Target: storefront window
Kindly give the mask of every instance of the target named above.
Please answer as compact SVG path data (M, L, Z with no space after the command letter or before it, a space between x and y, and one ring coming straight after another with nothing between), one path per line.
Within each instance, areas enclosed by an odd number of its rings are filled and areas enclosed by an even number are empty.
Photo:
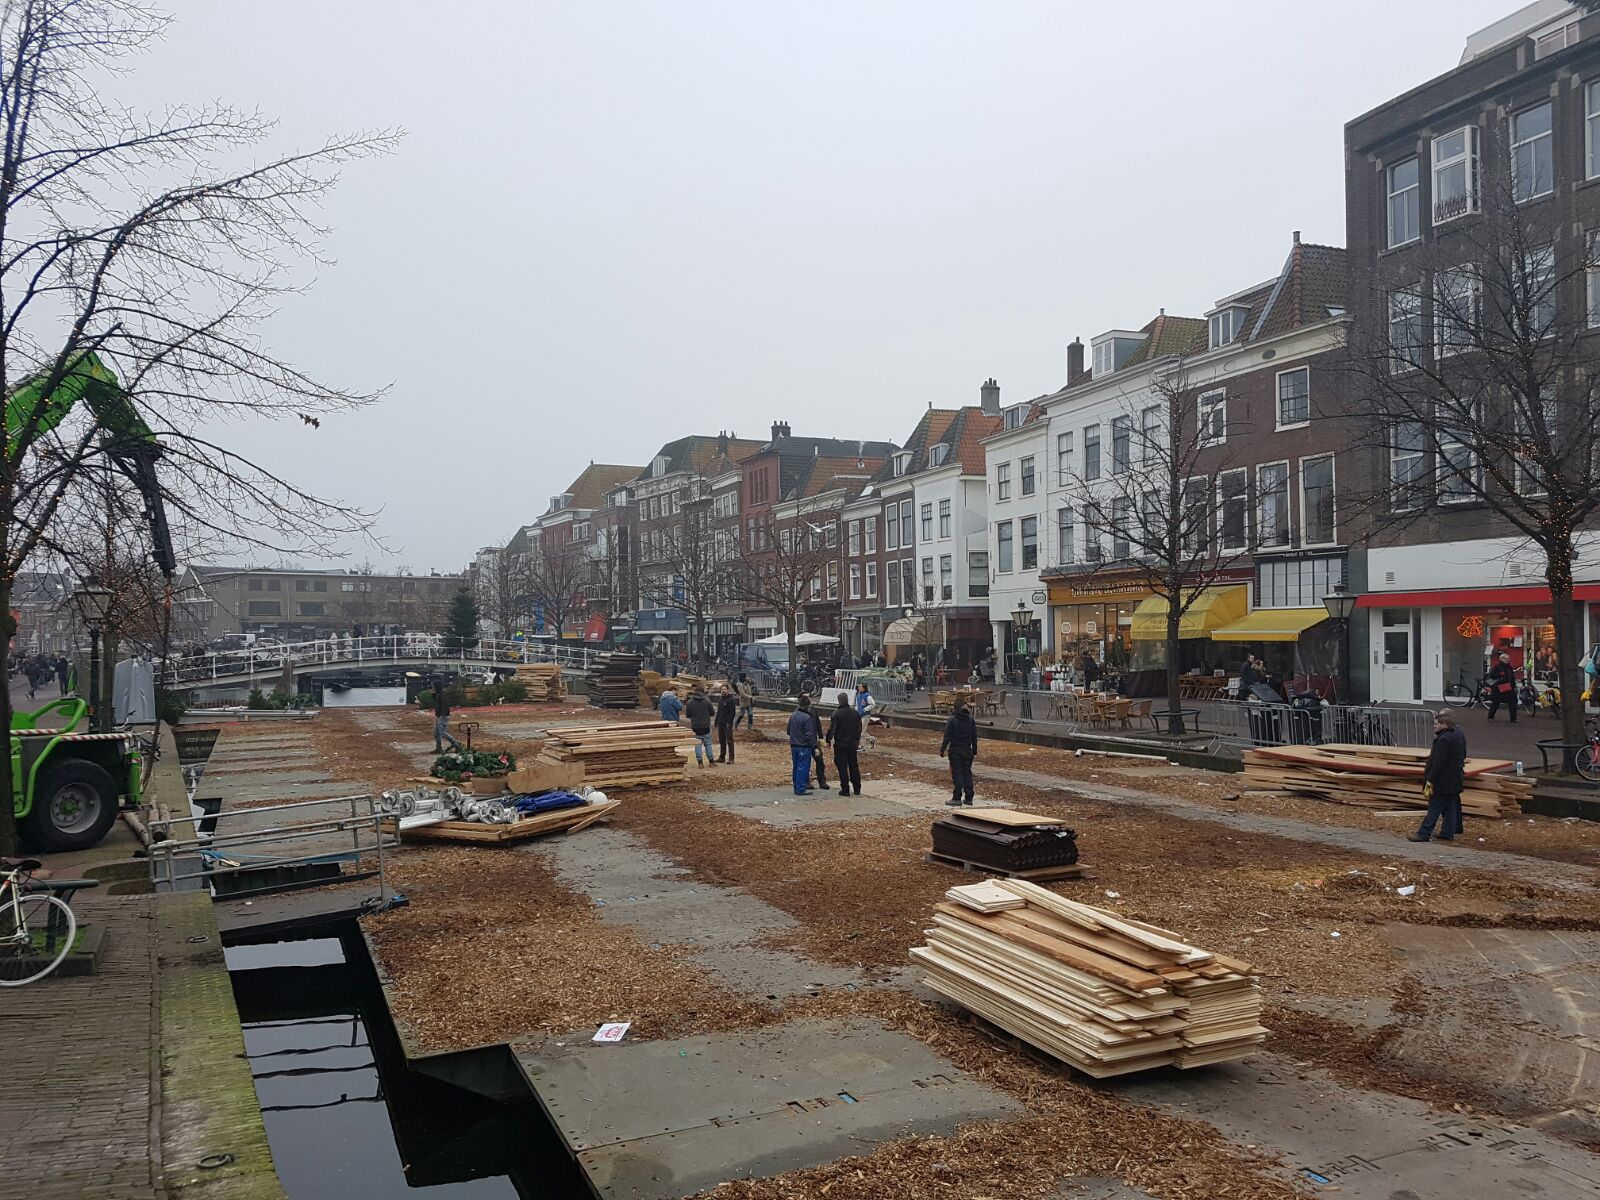
M1548 605L1483 608L1447 608L1443 610L1443 670L1445 687L1461 682L1470 688L1489 671L1491 655L1506 652L1514 669L1528 668L1534 683L1556 683L1557 663L1553 618Z

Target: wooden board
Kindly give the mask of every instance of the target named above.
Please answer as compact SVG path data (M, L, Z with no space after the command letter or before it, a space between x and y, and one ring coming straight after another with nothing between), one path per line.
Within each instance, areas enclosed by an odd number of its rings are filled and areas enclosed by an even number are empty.
M536 816L510 824L489 824L449 821L406 829L401 835L405 839L443 840L484 844L504 844L559 832L574 832L606 818L621 804L618 800L604 803L564 809Z
M1010 809L980 808L961 808L947 815L955 817L972 818L999 825L1019 827L1048 826L1060 826L1066 823L1063 819L1032 814Z
M1003 868L968 861L950 856L929 852L924 855L924 862L957 867L966 872L982 872L1010 879L1019 879L1034 882L1048 882L1069 879L1089 878L1087 864L1081 863L1017 871L1009 871Z

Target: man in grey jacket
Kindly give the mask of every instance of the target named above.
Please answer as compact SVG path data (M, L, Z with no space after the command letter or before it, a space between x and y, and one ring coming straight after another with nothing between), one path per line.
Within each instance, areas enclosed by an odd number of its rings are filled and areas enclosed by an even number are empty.
M818 747L817 725L810 710L810 697L802 694L797 710L788 718L787 731L791 750L792 770L792 782L795 796L810 795L810 779L812 758Z

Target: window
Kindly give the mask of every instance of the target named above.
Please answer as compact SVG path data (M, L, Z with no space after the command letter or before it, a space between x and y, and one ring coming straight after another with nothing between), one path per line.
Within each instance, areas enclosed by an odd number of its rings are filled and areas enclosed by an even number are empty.
M323 617L325 613L325 605L320 602L299 602L298 607L298 615L302 617Z
M1414 156L1387 168L1387 214L1388 246L1392 248L1410 243L1420 238L1420 179L1418 159Z
M939 443L930 448L928 461L930 467L937 467L942 465L947 461L950 447L947 443Z
M889 607L901 607L900 579L896 563L890 562L886 574L886 599ZM873 565L869 563L869 572Z
M940 556L939 564L940 576L940 598L944 601L953 600L953 558L949 554Z
M1588 84L1585 89L1586 103L1586 145L1587 169L1586 174L1588 178L1600 177L1600 80Z
M1553 245L1528 251L1523 258L1523 277L1524 294L1516 307L1527 311L1529 337L1537 339L1552 334L1555 318L1555 262Z
M874 554L877 550L877 517L866 517L864 524L864 537L865 543L864 550L866 554Z
M1209 316L1208 335L1208 348L1213 350L1229 344L1234 341L1242 329L1244 320L1248 313L1247 308L1232 306Z
M1402 289L1390 293L1388 300L1389 340L1391 351L1391 371L1397 374L1419 366L1425 340L1421 294L1415 290Z
M250 601L247 605L247 615L251 617L277 617L281 615L281 603L277 601Z
M885 547L889 550L896 550L899 546L898 532L899 528L897 505L891 504L886 508Z
M253 592L258 592L262 590L263 582L260 578L252 578L248 580L248 591Z
M1020 459L1019 468L1021 491L1021 496L1032 496L1035 491L1035 460L1033 456L1028 456Z
M849 588L849 598L853 600L861 598L861 565L852 562L849 566L848 584Z
M1084 429L1083 444L1083 478L1088 481L1097 480L1100 476L1100 434L1098 425L1092 425Z
M1290 539L1288 482L1288 463L1261 464L1257 469L1257 489L1258 503L1257 532L1258 544L1263 547L1288 546Z
M849 556L854 557L860 555L860 523L857 519L847 522L847 552Z
M1198 398L1198 430L1202 445L1215 445L1224 443L1226 439L1226 392L1221 390L1201 394Z
M932 502L921 504L921 538L924 543L933 541L933 507Z
M1057 440L1057 464L1058 486L1066 486L1070 479L1072 468L1072 432L1058 433Z
M924 557L922 561L923 603L932 603L935 598L933 567L933 557Z
M1512 115L1510 124L1512 189L1514 201L1521 202L1550 194L1553 190L1552 104L1547 101Z
M1073 511L1069 506L1058 509L1057 517L1058 531L1057 565L1070 565L1075 561L1074 544Z
M276 578L271 578L267 580L267 590L271 592L277 592L281 590L281 580Z
M1184 554L1191 557L1199 557L1208 553L1211 537L1210 532L1212 512L1209 481L1203 478L1192 478L1184 481L1179 525L1181 546Z
M298 593L309 592L309 580L303 579L296 579L294 582L294 590Z
M1477 127L1467 126L1434 139L1432 143L1433 183L1433 224L1438 225L1478 210L1478 196Z
M1218 536L1223 550L1239 550L1248 546L1248 471L1240 469L1225 472L1220 476L1218 488L1219 523Z
M1008 521L997 524L997 572L1002 573L1010 573L1013 568L1013 522Z
M1277 427L1281 429L1307 423L1310 418L1309 391L1309 367L1302 367L1277 374Z
M1391 506L1398 511L1414 509L1421 503L1423 493L1427 440L1426 430L1420 422L1403 422L1394 427L1390 449Z
M1088 563L1097 563L1101 561L1103 548L1100 527L1101 523L1099 513L1091 506L1086 506L1082 511L1083 541L1083 562Z
M1021 565L1023 570L1036 570L1038 566L1038 518L1031 516L1020 519L1021 547Z
M906 605L912 605L916 603L916 590L914 576L914 560L908 558L901 560L902 591Z
M1270 560L1259 565L1257 589L1257 608L1322 607L1324 597L1344 581L1344 564L1341 559L1324 557L1312 559Z
M818 571L811 576L810 583L810 599L814 601L822 599L823 591L822 572Z
M1476 500L1481 482L1477 456L1466 435L1459 429L1441 418L1436 425L1438 453L1437 491L1440 504L1457 504Z
M326 593L328 589L326 580L319 579L313 582L313 592Z
M1436 278L1434 302L1435 309L1436 353L1442 357L1471 348L1478 330L1481 310L1481 281L1476 270L1469 265L1440 273Z
M1540 463L1559 457L1556 400L1553 388L1544 388L1541 393L1537 414L1531 411L1526 399L1520 395L1513 398L1517 441L1523 452L1514 455L1517 486L1520 492L1532 495L1543 495L1547 493L1546 472Z
M902 549L910 549L913 544L913 503L910 499L900 502L901 544Z
M1125 497L1113 498L1111 516L1112 544L1112 557L1120 560L1129 558L1131 554L1130 525L1132 514L1132 501Z
M1158 461L1161 439L1162 411L1159 405L1144 407L1141 416L1141 461L1147 464Z
M1109 339L1095 345L1093 352L1093 374L1097 379L1113 373L1115 366L1115 339Z
M1334 489L1334 459L1332 455L1300 460L1301 482L1301 502L1303 543L1307 546L1329 544L1335 542L1336 524Z
M351 593L355 591L357 586L352 582L341 582L341 592L346 593Z
M986 551L968 551L968 598L987 598L989 594L988 565L988 555Z
M639 503L640 517L641 520L648 519L650 515L649 508L649 500L641 499Z
M831 560L827 565L827 599L836 601L839 597L839 564Z
M998 463L996 469L996 500L1001 501L1009 500L1011 484L1010 463Z
M1129 469L1131 454L1131 434L1132 422L1129 416L1119 416L1112 419L1111 426L1112 451L1111 456L1111 474L1123 474Z
M939 538L948 539L951 535L952 509L952 500L943 498L939 502Z
M874 561L868 561L865 568L865 596L869 599L877 598L878 564Z

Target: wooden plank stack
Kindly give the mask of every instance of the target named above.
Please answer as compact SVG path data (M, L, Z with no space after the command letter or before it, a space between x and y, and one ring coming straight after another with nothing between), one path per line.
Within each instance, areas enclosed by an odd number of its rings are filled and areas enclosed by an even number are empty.
M1175 934L1090 906L1070 901L1025 881L1006 879L952 888L938 907L925 945L910 950L929 987L1002 1029L1094 1077L1108 1077L1161 1066L1196 1067L1235 1059L1249 1054L1269 1032L1260 1025L1261 993L1251 965L1184 944Z
M693 735L687 728L663 721L549 730L541 749L540 760L559 763L582 762L587 784L609 793L620 788L685 781L688 760L677 748L692 743Z
M620 801L607 801L540 814L510 823L479 823L459 821L445 821L399 830L397 821L387 817L384 822L386 832L397 832L403 840L436 840L498 845L556 833L577 832L609 817L620 805Z
M516 666L515 679L527 686L530 702L551 702L566 698L567 691L560 665L555 663L524 663Z
M640 706L638 682L643 659L640 655L624 652L613 652L596 656L586 675L586 687L589 704L594 707L611 708L635 708Z
M1075 832L1060 819L1004 809L975 808L955 811L932 822L932 856L1012 876L1028 877L1032 872L1074 865L1079 860Z
M1424 765L1429 752L1419 748L1331 744L1320 746L1262 747L1244 751L1244 784L1251 789L1308 796L1343 804L1378 809L1426 809L1427 802L1422 793ZM1531 796L1532 779L1505 773L1513 764L1507 760L1468 758L1465 769L1466 785L1461 800L1464 815L1498 819L1519 815L1519 802Z

